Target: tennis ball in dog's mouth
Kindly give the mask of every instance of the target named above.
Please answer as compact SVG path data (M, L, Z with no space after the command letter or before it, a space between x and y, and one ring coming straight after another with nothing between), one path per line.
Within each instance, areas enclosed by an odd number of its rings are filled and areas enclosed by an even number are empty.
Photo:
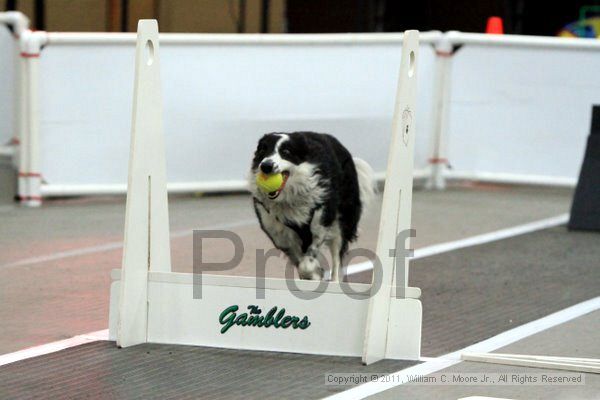
M257 185L263 192L268 193L274 192L280 189L284 181L282 173L270 174L269 175L262 173L258 173L256 176L256 181Z

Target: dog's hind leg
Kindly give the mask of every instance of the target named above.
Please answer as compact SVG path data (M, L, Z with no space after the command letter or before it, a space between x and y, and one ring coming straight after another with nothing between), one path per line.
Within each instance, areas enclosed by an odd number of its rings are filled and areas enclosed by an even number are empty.
M332 262L330 274L330 280L342 282L343 278L343 272L341 264L341 238L337 237L332 240L329 244L329 247L331 255Z

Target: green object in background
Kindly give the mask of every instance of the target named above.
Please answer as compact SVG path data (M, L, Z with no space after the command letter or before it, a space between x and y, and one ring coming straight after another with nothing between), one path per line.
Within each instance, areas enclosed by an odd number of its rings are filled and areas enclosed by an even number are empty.
M564 37L593 38L600 38L600 16L588 17L589 14L600 14L600 6L584 6L580 8L578 21L568 24L559 31L558 36Z

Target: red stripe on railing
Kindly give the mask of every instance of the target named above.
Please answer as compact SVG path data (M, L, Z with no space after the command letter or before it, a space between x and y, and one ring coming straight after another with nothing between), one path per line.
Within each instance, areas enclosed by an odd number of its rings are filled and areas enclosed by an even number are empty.
M451 52L448 52L444 51L436 50L436 55L440 56L441 57L450 57L455 53Z
M41 173L29 172L19 172L18 175L20 177L40 177L41 179Z
M430 164L448 164L448 160L445 158L430 158L429 161Z
M18 196L19 201L26 201L31 200L42 201L42 197L40 196Z
M40 53L33 53L21 52L20 55L23 58L38 58L40 55Z

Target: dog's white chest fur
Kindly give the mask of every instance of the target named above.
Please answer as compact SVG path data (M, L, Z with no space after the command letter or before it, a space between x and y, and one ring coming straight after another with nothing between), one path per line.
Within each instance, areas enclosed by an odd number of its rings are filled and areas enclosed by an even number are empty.
M302 243L300 238L295 231L283 223L273 214L265 209L263 204L258 204L256 207L263 228L267 233L277 248L284 249L289 249L290 258L293 263L297 263L302 255Z

